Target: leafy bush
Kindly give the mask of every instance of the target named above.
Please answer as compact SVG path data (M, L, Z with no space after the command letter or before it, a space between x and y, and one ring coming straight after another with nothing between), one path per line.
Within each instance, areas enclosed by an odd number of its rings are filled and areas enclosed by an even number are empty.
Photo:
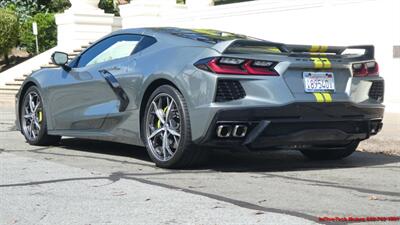
M120 15L119 14L118 8L116 3L114 3L114 0L100 0L98 6L99 8L104 10L105 13L111 13L116 15Z
M4 57L7 65L9 63L8 60L8 55L11 49L16 46L18 39L18 32L19 28L18 19L17 17L12 11L0 8L0 54L5 56Z
M28 52L32 53L36 52L35 37L32 32L32 24L34 21L37 23L38 31L39 51L42 52L53 47L57 45L57 27L55 21L54 14L50 13L39 13L29 19L22 25L20 35L20 42L21 46L26 48Z

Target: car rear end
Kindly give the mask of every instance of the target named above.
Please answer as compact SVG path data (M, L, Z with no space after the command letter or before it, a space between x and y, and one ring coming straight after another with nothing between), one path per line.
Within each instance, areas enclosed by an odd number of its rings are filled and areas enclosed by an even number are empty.
M204 128L195 140L198 144L226 147L246 147L252 149L277 148L307 148L323 145L345 145L352 142L364 140L377 133L382 129L384 82L379 73L379 65L374 59L374 46L355 46L345 47L290 45L254 40L230 40L213 45L213 56L203 57L193 65L213 84L211 104L196 107L203 113L193 120Z

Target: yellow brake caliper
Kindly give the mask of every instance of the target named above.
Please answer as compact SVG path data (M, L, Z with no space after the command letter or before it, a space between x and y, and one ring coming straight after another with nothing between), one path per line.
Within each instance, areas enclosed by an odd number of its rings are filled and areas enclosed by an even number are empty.
M157 128L160 128L161 126L161 122L158 118L157 124ZM163 110L164 112L165 113L168 107L167 105Z
M38 111L38 122L40 123L42 120L42 111Z

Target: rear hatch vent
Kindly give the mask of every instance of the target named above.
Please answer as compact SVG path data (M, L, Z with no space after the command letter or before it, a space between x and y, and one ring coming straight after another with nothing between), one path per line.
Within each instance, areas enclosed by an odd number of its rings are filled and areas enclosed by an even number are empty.
M245 91L239 81L235 80L230 80L220 79L222 80L218 80L216 93L215 102L222 102L240 99L245 97L246 95Z

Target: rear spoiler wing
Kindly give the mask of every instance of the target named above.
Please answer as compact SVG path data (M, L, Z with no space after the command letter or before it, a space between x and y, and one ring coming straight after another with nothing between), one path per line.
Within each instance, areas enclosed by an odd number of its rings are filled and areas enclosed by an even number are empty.
M324 57L341 58L348 58L354 60L373 60L375 52L373 45L369 45L347 46L331 46L309 45L285 45L290 56L318 55L323 55ZM352 52L356 52L358 51L364 51L361 53L350 53Z
M247 53L251 54L253 53L286 55L292 57L306 57L321 56L329 58L335 58L357 60L374 60L374 45L344 46L331 46L309 45L293 45L259 40L237 39L228 41L220 42L214 45L213 48L224 54L242 54ZM361 53L350 53L359 51ZM248 52L253 51L255 52Z

